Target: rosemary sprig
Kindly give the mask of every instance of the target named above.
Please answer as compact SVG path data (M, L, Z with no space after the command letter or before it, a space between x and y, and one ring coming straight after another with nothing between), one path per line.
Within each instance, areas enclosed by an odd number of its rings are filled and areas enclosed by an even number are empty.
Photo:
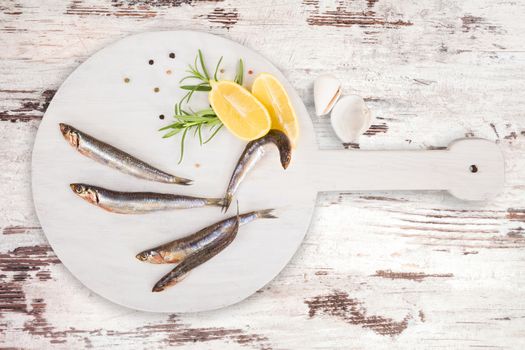
M173 123L158 130L163 131L170 130L162 138L167 138L173 136L182 132L179 163L179 164L183 161L185 139L188 132L193 129L194 133L194 137L198 135L200 144L202 145L207 143L215 136L222 126L222 123L211 108L207 108L197 112L181 110L176 111L174 118L177 120ZM203 138L202 131L203 127L210 127L209 131L210 135L205 139Z
M176 121L173 123L160 129L159 131L169 131L163 135L163 138L168 138L178 134L182 133L181 139L179 164L183 161L185 140L188 133L193 129L193 135L199 138L200 145L207 144L219 131L224 126L211 107L195 112L190 109L188 110L183 109L183 105L188 104L191 98L195 92L206 92L211 91L211 86L210 81L212 80L206 66L203 55L201 50L199 49L194 61L194 65L189 65L186 71L189 75L182 78L179 83L181 84L190 79L190 83L184 85L180 85L181 90L188 91L175 106L175 110L174 117ZM244 67L242 59L240 59L237 66L234 81L242 86L244 75ZM221 57L215 67L213 75L213 80L218 81L217 76L223 57ZM209 127L207 139L203 139L203 128Z

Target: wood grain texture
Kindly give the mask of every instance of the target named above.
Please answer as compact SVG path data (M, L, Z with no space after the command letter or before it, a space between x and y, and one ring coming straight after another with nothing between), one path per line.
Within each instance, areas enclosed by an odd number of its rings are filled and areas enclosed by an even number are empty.
M468 0L394 1L381 0L329 1L303 0L252 2L228 0L220 1L119 1L83 0L67 1L5 0L0 5L0 152L2 200L0 204L0 346L26 348L137 348L176 345L183 347L268 349L315 348L480 348L519 349L525 347L525 275L525 183L525 112L525 44L523 40L525 4L519 1ZM485 205L463 203L443 193L327 193L319 196L311 227L300 251L277 279L244 302L224 310L192 315L151 314L132 311L108 303L81 286L61 265L46 242L34 212L30 190L30 159L34 137L47 102L69 73L96 50L129 34L162 29L202 30L229 37L261 52L281 69L302 96L313 119L321 149L345 149L334 136L325 117L314 117L311 91L313 78L321 73L332 73L342 79L345 92L363 95L375 116L377 125L355 146L364 149L432 149L445 147L454 138L478 136L497 141L505 154L507 174L504 194Z

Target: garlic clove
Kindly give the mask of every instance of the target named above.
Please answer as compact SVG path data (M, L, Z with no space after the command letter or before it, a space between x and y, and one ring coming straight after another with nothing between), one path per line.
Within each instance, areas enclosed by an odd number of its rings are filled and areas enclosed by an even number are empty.
M329 113L332 108L339 98L341 94L341 84L339 80L332 75L322 75L317 78L314 83L314 98L315 108L317 116L321 116Z
M336 134L343 143L357 143L360 136L368 130L371 125L372 121L371 113L362 97L355 95L348 95L340 99L334 107L331 113L331 124Z

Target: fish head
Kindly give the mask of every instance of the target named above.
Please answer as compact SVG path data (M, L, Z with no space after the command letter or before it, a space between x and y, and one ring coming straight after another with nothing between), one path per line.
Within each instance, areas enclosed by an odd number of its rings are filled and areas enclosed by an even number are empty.
M146 250L136 255L136 258L141 261L147 262L155 264L160 264L165 263L164 259L160 253L154 250Z
M74 193L78 195L80 197L92 204L98 204L99 201L96 189L88 185L76 183L72 183L74 184L70 184L70 186Z
M285 133L279 130L271 129L267 135L260 139L265 143L271 142L274 143L277 147L279 151L280 156L280 160L283 170L287 168L291 160L292 147L290 139L286 135Z
M290 139L282 132L276 136L276 138L275 143L278 148L280 156L280 161L283 168L283 169L287 169L288 166L291 160L292 149Z
M77 148L79 144L79 135L78 130L69 125L64 123L60 123L59 126L60 126L60 130L63 136L73 147Z
M291 150L284 150L280 152L280 159L283 169L287 169L288 166L291 160Z
M162 279L153 287L152 292L160 292L168 288L169 287L173 286L183 280L187 275L188 274L183 274L178 277L174 278L165 278L169 275L167 275Z

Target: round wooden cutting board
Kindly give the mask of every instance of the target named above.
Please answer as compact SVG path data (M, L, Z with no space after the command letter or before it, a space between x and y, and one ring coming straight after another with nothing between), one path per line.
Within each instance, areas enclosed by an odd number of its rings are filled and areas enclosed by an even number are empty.
M316 147L310 119L302 102L283 76L273 65L257 53L229 40L205 33L177 31L146 33L125 38L96 53L74 71L61 86L49 106L40 126L34 148L32 164L33 196L39 219L52 247L65 266L88 288L116 303L135 309L162 312L185 312L215 309L235 303L249 296L274 278L292 257L307 232L317 192L305 187L307 183L300 166L306 166L309 152ZM178 165L180 137L162 139L158 129L172 122L174 104L182 97L183 91L179 89L179 80L184 76L188 64L193 63L198 49L202 50L209 70L213 69L220 56L224 56L222 79L233 79L237 61L242 58L245 64L245 85L249 86L258 73L268 72L276 76L286 87L300 120L301 137L288 171L281 168L276 150L272 149L243 183L237 197L241 212L258 209L275 208L278 219L262 219L241 227L235 241L219 255L191 272L181 283L161 293L151 293L151 287L174 265L153 265L138 261L134 256L142 250L185 236L235 213L235 203L227 214L222 214L219 208L203 208L136 215L112 214L81 200L69 188L70 183L81 182L123 191L151 191L213 197L223 197L232 171L245 145L224 129L208 144L200 146L195 138L187 136L184 160ZM115 146L163 170L194 180L194 186L181 186L156 183L134 178L97 163L79 154L63 138L57 125L62 121ZM195 109L206 106L206 93L197 93L191 103Z
M308 229L318 191L338 190L447 190L461 199L484 200L501 190L503 183L503 159L497 146L485 140L458 140L445 151L318 151L311 121L305 107L297 94L278 69L257 53L229 40L204 33L178 31L146 33L125 38L96 53L74 71L56 93L41 123L35 143L32 164L33 197L40 222L52 247L65 266L87 287L113 302L135 309L159 312L191 312L215 309L236 303L251 295L275 277L293 256ZM300 136L289 167L286 171L281 168L277 152L273 147L240 186L237 196L240 211L274 208L278 219L261 219L241 227L234 242L217 256L194 270L180 283L160 293L151 293L151 287L174 265L153 265L138 261L135 256L138 252L190 234L235 213L235 204L226 215L218 208L204 208L135 215L123 215L106 212L78 198L69 187L70 183L81 182L121 191L153 191L222 198L232 172L245 144L223 129L209 144L200 147L197 138L187 136L184 161L178 165L180 136L162 140L158 129L172 122L174 104L184 95L178 86L188 64L193 63L198 49L202 50L210 71L223 55L221 79L233 79L237 60L243 58L247 72L245 85L249 87L257 73L267 72L276 76L284 85L293 103L299 120ZM79 154L63 138L57 125L63 121L99 139L107 142L165 171L194 180L193 186L168 185L140 180L99 164ZM197 93L191 103L194 109L207 107L207 93Z

